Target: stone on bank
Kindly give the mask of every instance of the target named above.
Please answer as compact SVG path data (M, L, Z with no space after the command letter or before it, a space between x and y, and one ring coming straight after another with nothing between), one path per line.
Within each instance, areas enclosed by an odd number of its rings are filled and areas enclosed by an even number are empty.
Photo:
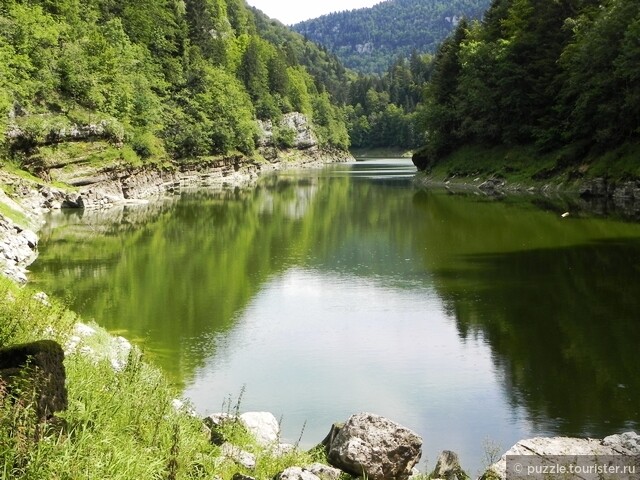
M327 456L330 464L354 476L364 476L370 480L407 479L412 475L414 466L420 461L422 442L421 437L411 430L397 423L378 415L364 412L351 416L332 438L327 443ZM335 424L332 430L336 429Z

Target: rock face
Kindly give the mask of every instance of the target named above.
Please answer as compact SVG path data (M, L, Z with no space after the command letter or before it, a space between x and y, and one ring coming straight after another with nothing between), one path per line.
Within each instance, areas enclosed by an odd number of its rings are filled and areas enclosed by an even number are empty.
M67 409L66 371L63 364L64 356L63 350L59 344L50 340L42 340L36 342L9 347L0 350L0 382L4 384L4 389L11 393L14 386L35 392L35 400L36 414L39 421L45 421L56 412Z
M607 436L604 440L561 437L538 437L519 441L502 456L499 461L490 466L481 478L485 480L502 479L507 479L507 456L537 456L537 460L545 457L591 455L597 456L640 455L640 435L634 432L629 432L618 435Z
M32 262L37 257L37 247L38 239L36 234L32 231L19 226L6 217L0 216L0 264L3 274L21 283L26 283L26 266Z
M279 125L274 126L271 120L259 121L259 126L262 132L261 138L258 144L263 147L275 146L276 141L274 138L274 133L276 129L285 129L293 132L293 142L292 147L301 150L309 149L318 145L318 141L307 118L304 114L297 112L291 112L283 115Z
M329 463L334 466L354 476L364 475L368 478L374 480L405 479L409 477L415 464L419 461L421 454L422 439L415 433L407 428L381 416L369 413L362 413L351 416L333 438L328 440L327 450Z

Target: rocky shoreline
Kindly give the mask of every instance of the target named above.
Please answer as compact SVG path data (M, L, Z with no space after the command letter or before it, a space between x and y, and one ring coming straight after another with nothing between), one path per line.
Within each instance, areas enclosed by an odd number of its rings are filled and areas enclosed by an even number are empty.
M2 274L20 283L27 283L27 268L37 257L37 232L42 225L44 214L49 211L64 208L102 209L117 205L148 202L152 198L178 194L181 190L197 188L231 188L251 185L261 175L287 168L316 168L329 163L352 161L353 157L348 152L311 147L303 150L263 150L272 160L257 160L239 155L202 161L197 163L175 163L167 167L146 166L138 168L113 166L88 170L84 169L66 178L70 186L66 189L29 179L0 170L0 181L12 192L11 197L0 189L0 201L21 219L19 223L0 213L0 266Z
M422 172L415 176L413 183L416 188L429 189L433 188L444 189L454 192L471 192L498 198L507 195L535 195L549 199L561 199L577 209L592 212L598 215L618 214L624 217L636 220L640 219L640 181L634 180L620 183L610 182L603 178L596 178L588 180L582 180L572 184L552 182L532 185L510 181L502 178L477 176L479 177L453 176L445 179L435 178L426 173Z

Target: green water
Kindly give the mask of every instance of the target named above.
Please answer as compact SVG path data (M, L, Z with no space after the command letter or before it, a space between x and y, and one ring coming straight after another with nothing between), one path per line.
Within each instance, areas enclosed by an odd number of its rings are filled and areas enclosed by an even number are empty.
M331 424L359 411L374 411L403 423L424 436L424 455L432 468L440 449L455 449L473 475L481 468L486 440L505 449L521 438L552 434L602 436L640 427L640 366L640 224L574 213L562 219L562 209L540 208L540 199L490 199L479 195L416 191L410 185L413 168L407 161L376 161L334 166L321 170L282 173L262 179L256 189L191 193L159 202L116 210L52 215L42 233L39 259L32 267L34 283L49 293L65 297L85 317L137 341L151 359L162 367L202 414L220 410L226 398L234 399L245 386L242 410L268 410L283 418L284 439L296 441L306 421L302 444L310 446L323 439Z

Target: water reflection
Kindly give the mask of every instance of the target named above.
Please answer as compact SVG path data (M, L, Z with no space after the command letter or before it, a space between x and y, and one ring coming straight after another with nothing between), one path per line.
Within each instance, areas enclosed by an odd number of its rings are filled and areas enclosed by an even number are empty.
M285 416L285 434L294 442L305 419L308 423L303 444L320 441L331 423L359 410L374 410L417 429L425 437L425 451L432 464L439 449L456 449L473 470L479 467L486 436L506 448L521 437L537 434L603 435L638 426L640 415L632 400L640 395L640 374L636 353L640 330L635 314L640 306L640 225L605 219L562 217L552 207L542 210L529 201L414 191L409 185L414 170L409 162L361 162L314 171L283 173L263 179L256 189L192 193L147 206L55 217L43 233L40 258L33 267L35 281L49 292L71 297L74 308L103 325L139 340L148 353L192 397L201 411L214 410L246 384L245 408L268 409Z

